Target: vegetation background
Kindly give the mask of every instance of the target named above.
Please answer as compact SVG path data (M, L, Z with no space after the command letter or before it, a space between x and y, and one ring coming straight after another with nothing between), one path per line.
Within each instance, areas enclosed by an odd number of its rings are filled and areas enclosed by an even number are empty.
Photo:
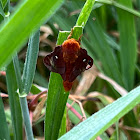
M66 139L85 139L120 140L131 139L136 140L140 139L140 85L140 6L140 0L96 0L87 0L87 2L83 0L56 0L47 0L22 1L10 0L12 1L1 0L0 4L0 90L1 95L0 102L0 126L0 139L21 139L26 138L31 140L34 137L38 139L44 139L44 134L46 139L57 139L58 137L63 140ZM67 37L74 26L74 32L73 37L77 39L83 34L81 46L87 50L89 55L94 59L94 67L85 72L74 81L73 87L68 98L69 93L65 93L62 84L62 79L58 74L52 73L43 65L43 58L55 48L57 43L59 46ZM82 103L84 110L80 109ZM87 121L83 121L86 115ZM66 103L67 110L64 108ZM46 98L48 99L46 105ZM25 134L23 131L25 127ZM76 100L75 104L72 103Z

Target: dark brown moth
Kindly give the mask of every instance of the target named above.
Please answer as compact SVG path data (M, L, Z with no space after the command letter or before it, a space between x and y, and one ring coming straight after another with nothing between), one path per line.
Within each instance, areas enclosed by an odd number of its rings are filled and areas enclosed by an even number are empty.
M80 47L80 42L72 38L64 41L62 45L56 47L54 51L47 55L44 59L44 63L47 68L51 71L60 74L63 80L63 83L65 91L69 91L71 89L73 81L77 78L76 77L84 71L87 70L92 67L93 63L93 59L88 55L86 50Z

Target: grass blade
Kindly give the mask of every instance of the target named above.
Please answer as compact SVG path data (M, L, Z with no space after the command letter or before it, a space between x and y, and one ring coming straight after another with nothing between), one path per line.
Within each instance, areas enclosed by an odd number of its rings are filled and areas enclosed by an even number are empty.
M22 85L21 76L21 72L18 58L18 57L17 53L13 59L14 68L16 75L17 85L19 90L19 94L22 90Z
M65 108L64 114L62 119L61 126L59 132L59 137L60 137L66 133L66 129L67 125L66 121L67 119L67 109Z
M62 81L63 81L60 75L56 73L51 72L51 74L49 84L48 96L47 103L46 113L45 124L45 139L49 139L51 140L56 139L58 138L59 130L60 128L63 115L69 93L70 92L65 92L63 86ZM70 32L60 32L58 37L57 44L61 45L67 38ZM82 33L82 27L75 27L73 31L73 38L78 39Z
M119 65L117 61L116 56L113 52L111 47L109 45L106 39L105 34L102 27L101 26L100 22L99 22L97 14L93 14L92 12L92 17L93 15L96 19L96 21L94 22L90 20L85 28L85 29L89 36L89 40L91 45L92 45L92 48L87 48L87 50L90 50L96 54L99 59L102 63L103 68L105 73L106 74L110 77L114 79L115 81L121 85L123 85L123 83L120 71L119 70Z
M140 17L140 12L136 11L137 10L131 9L133 8L126 5L124 5L115 1L107 0L96 0L97 2L107 4L112 5L125 11L130 13L131 14L136 15L134 16Z
M82 11L81 11L78 19L76 24L77 26L81 26L84 27L87 21L92 10L92 8L94 4L95 0L86 0L86 2L83 8L82 7Z
M3 103L1 98L1 94L0 96L0 126L1 124L0 131L0 139L10 140L10 137L8 127L6 120L6 116L5 116Z
M25 129L27 140L34 140L33 133L31 126L30 117L29 116L28 105L26 97L20 97L20 102L22 113L24 123Z
M19 96L20 96L20 100L22 111L25 127L27 138L28 140L32 140L33 138L33 134L30 122L30 119L29 114L27 101L26 97L30 90L34 76L35 72L37 59L38 55L39 47L39 40L40 32L39 30L35 33L33 33L29 41L28 47L27 54L24 67L23 74L22 86L23 88Z
M35 28L38 29L40 25L50 18L55 11L59 8L63 1L63 0L40 0L35 0L33 1L29 0L27 1L22 1L18 7L17 8L14 14L10 17L9 21L8 21L1 26L0 35L1 39L0 44L0 67L5 65L7 63L12 59L12 54L13 56L15 52L20 50L21 47L25 42L29 36L30 34ZM6 52L4 51L7 50ZM16 42L15 40L16 38Z
M107 106L93 115L83 122L79 124L79 125L75 127L67 133L60 138L59 140L68 140L73 139L71 140L84 139L94 139L101 134L110 126L113 124L139 103L140 103L140 86L139 86L127 94L127 95L120 98L111 104Z
M0 24L2 20L3 22L5 14L4 13L1 2L0 0Z
M51 140L59 138L58 137L59 131L65 107L69 93L64 91L63 85L62 83L62 79L60 75L52 72L50 78L48 94L47 105L46 111L45 124L45 139L47 140L47 139Z
M20 92L19 93L20 101L24 122L26 133L27 138L28 140L32 140L33 138L33 134L30 122L29 112L28 110L28 106L27 102L26 97L30 90L34 76L35 72L37 57L38 57L39 45L39 38L40 32L39 29L36 33L32 34L32 35L29 41L29 45L28 47L26 59L23 72L23 82L21 79L20 69L18 60L17 55L14 60L14 65L16 73L16 77L18 82L19 90Z
M9 99L10 106L11 112L12 122L14 133L14 137L16 140L21 139L22 139L22 131L23 133L22 126L22 117L20 105L18 94L16 91L17 91L17 84L14 68L12 61L8 66L6 72L6 78L8 91Z
M32 34L31 38L29 40L27 52L26 58L24 66L23 75L23 79L22 81L23 85L23 89L21 95L23 94L24 95L29 93L31 87L35 72L37 59L39 50L39 40L40 32L39 29L36 33Z
M134 86L134 81L136 64L137 50L137 46L136 35L134 19L133 15L130 14L126 12L119 9L117 9L118 11L118 26L120 34L120 57L122 76L123 80L125 84L125 90L126 88L129 92ZM124 124L135 127L139 125L137 121L133 112L131 112L125 116L124 119ZM130 0L127 1L119 0L120 3L127 6L128 7L132 8L132 1ZM138 138L138 134L136 133L132 133L132 137L136 139ZM133 120L130 119L133 118Z
M119 9L118 10L118 15L119 19L118 24L120 35L120 56L121 64L122 76L125 84L125 88L128 90L131 90L133 88L134 80L134 76L137 53L136 38L135 24L134 21L134 17L128 13L123 11ZM127 6L132 8L132 4L131 0L126 1L120 0L119 1L119 2Z

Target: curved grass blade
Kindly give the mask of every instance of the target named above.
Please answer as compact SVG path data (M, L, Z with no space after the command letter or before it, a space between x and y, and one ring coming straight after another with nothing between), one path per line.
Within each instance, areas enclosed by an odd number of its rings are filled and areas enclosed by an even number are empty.
M110 0L96 0L97 2L111 5L123 10L130 13L131 14L136 15L134 16L140 17L140 12L139 12L135 10L130 7L129 7L126 5L124 5L113 0L114 1Z
M0 67L5 65L7 63L12 59L12 55L14 55L16 51L19 51L24 43L25 43L30 34L33 30L37 30L41 24L48 20L53 14L60 6L62 4L63 0L40 0L35 0L33 1L29 0L27 1L23 1L18 6L16 10L7 22L2 25L0 31L0 35L1 39L0 44Z
M82 11L80 13L79 17L77 21L76 26L80 26L84 27L88 19L93 7L95 0L87 0L83 8L82 7Z
M113 124L123 116L127 113L139 103L140 103L140 86L136 88L128 93L127 95L120 98L111 104L110 104L101 110L94 114L86 120L75 127L67 133L60 138L58 139L61 140L73 140L82 139L80 140L89 139L94 139L101 134L110 126Z

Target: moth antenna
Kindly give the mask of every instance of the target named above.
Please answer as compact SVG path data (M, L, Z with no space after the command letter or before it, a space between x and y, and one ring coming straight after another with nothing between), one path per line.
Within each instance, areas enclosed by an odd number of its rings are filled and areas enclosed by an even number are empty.
M81 39L83 35L82 33L77 41L79 44L80 46L81 42Z
M71 28L71 31L67 38L68 39L70 39L72 37L73 31L75 29ZM81 42L81 39L83 35L82 33L77 41L79 44L80 46Z
M71 31L67 38L68 39L70 39L73 33L73 28L71 28Z

